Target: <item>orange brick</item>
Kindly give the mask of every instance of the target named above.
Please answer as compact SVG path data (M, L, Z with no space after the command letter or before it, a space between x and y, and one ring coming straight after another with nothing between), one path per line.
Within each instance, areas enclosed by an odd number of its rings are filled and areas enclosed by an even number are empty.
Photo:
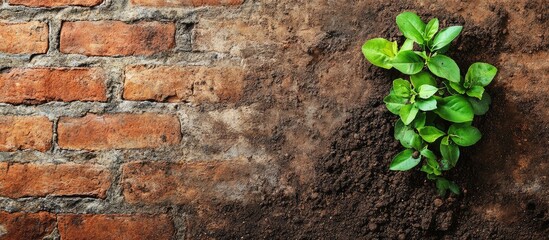
M245 0L131 0L131 4L138 5L156 7L167 7L188 6L205 6L228 5L238 5L242 4Z
M200 67L192 66L186 67L164 66L149 67L143 66L131 66L126 69L124 87L124 99L131 100L150 100L164 102L191 102L195 103L208 102L236 102L241 98L244 85L244 71L238 67Z
M173 224L168 215L121 215L117 214L109 215L98 215L84 214L82 215L72 214L58 216L58 227L61 239L66 240L94 240L98 239L105 240L117 240L121 239L128 240L167 240L171 239L175 232Z
M51 148L52 140L53 124L49 121L47 117L39 116L0 116L0 151L14 151L24 149L30 149L42 151L46 151Z
M12 240L35 239L42 239L46 236L52 233L52 232L55 227L56 218L54 214L45 212L31 213L23 213L19 212L15 213L11 213L0 211L0 239Z
M46 23L42 22L38 22L34 22L16 23L0 22L0 52L12 54L33 54L46 53L48 49L48 27Z
M102 198L106 198L106 193L111 184L110 173L105 167L95 165L69 164L62 164L58 165L50 164L9 164L5 162L0 163L0 196L12 198L31 197L60 196L85 196Z
M58 138L59 146L64 149L87 150L126 149L130 149L151 148L178 144L181 140L180 123L176 116L166 115L161 115L148 113L146 114L120 114L98 115L90 114L83 117L73 118L64 117L60 119L58 126Z
M104 1L102 0L8 0L9 5L21 5L31 7L53 7L74 6L87 6L85 7L95 6L100 4Z
M77 68L60 68L56 69L44 68L27 69L21 68L6 71L0 74L0 90L3 94L0 95L0 102L16 104L33 104L42 103L50 101L63 101L67 102L74 101L101 101L103 102L107 100L105 83L106 79L105 73L101 69Z
M123 193L126 201L130 203L148 203L153 204L165 202L179 204L186 204L198 202L206 202L222 200L230 201L239 200L245 198L250 191L251 187L250 179L252 174L251 166L246 162L239 160L231 161L217 161L199 162L179 163L157 162L138 162L128 163L123 165L122 179Z
M172 49L175 45L175 24L171 22L149 22L127 23L116 21L80 21L76 22L63 22L61 30L60 43L60 51L64 53L82 54L93 56L118 56L141 55L150 55Z

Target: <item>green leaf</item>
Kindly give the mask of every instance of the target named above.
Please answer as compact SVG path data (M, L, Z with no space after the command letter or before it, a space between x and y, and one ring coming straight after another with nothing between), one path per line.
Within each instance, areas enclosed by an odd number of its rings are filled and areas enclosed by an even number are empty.
M431 143L435 141L439 138L447 134L440 130L435 127L431 126L425 126L425 127L418 129L419 133L420 136L427 142Z
M484 87L480 86L473 86L468 90L466 91L467 95L471 97L475 97L481 100L484 92L485 91Z
M419 111L417 107L412 104L408 104L401 108L399 114L401 118L401 119L405 125L409 125L415 118L418 112Z
M390 94L384 98L384 103L385 103L388 110L392 113L396 115L399 115L401 108L405 106L409 100L406 98L399 97L393 94Z
M411 76L410 75L410 79L414 88L418 88L422 85L426 85L425 84L437 87L437 83L435 79L431 74L426 71L422 71L418 73Z
M392 161L390 165L390 170L397 171L406 171L411 169L418 165L420 162L421 158L413 158L413 156L414 150L410 149L407 149L402 152L396 155Z
M486 92L484 92L481 100L475 99L477 98L468 97L467 99L468 101L471 105L473 109L475 115L484 115L489 109L489 107L491 103L491 99L490 95Z
M436 87L429 85L423 85L418 88L418 93L420 98L427 99L434 95L439 89Z
M430 71L437 76L448 80L452 82L460 83L460 71L459 67L456 62L452 59L442 54L438 54L430 59L427 64Z
M466 90L460 83L452 82L448 82L451 89L452 89L458 93L460 94L464 94L466 91Z
M426 157L427 159L436 160L437 158L435 154L430 150L426 148L422 150L420 151L422 152L420 152L422 156Z
M426 51L414 51L415 54L426 60L427 60L431 57L427 56L427 55Z
M471 146L475 144L481 139L482 135L480 131L475 127L468 124L454 124L449 127L448 133L450 137L454 143L460 146L466 147ZM421 131L420 134L421 136Z
M433 97L432 97L425 100L421 100L421 99L416 101L415 104L420 110L425 111L431 111L437 109L437 102L435 98Z
M396 22L400 31L401 31L406 38L411 39L420 44L424 43L423 39L423 35L426 26L424 22L420 18L417 14L410 12L403 12L396 17Z
M439 32L435 37L431 44L431 50L434 51L438 50L446 46L456 38L460 33L463 27L461 26L454 26L443 29Z
M439 162L441 162L441 170L446 171L447 171L453 168L453 167L448 160L444 159L443 159Z
M437 108L435 111L440 117L448 121L458 123L462 123L472 121L474 116L473 109L471 105L466 98L460 95L455 95L440 99L437 104Z
M403 73L406 74L410 75L415 74L421 71L424 65L424 61L416 54L412 51L400 51L391 62L392 66Z
M453 182L449 181L449 183L448 187L451 192L457 195L461 194L460 193L460 189L458 185Z
M395 125L394 134L395 139L399 140L402 145L403 146L407 148L421 149L423 143L421 138L411 126L407 126L400 120L399 119Z
M366 59L371 63L376 66L381 67L387 69L392 69L391 61L397 54L395 50L397 43L395 42L391 42L385 39L381 38L375 38L367 41L362 47L362 51Z
M410 82L407 81L400 78L393 81L393 94L399 97L408 98L410 97L411 93L411 86Z
M439 28L439 20L436 18L434 18L430 20L426 26L424 33L424 41L427 42L431 40L435 35L437 32Z
M418 128L425 126L426 118L426 113L422 112L419 112L414 120L410 125L417 129Z
M441 143L441 144L448 145L450 144L449 140L449 136L446 136L442 138Z
M411 39L406 39L403 44L400 50L401 51L412 51L414 46L414 41Z
M490 84L493 79L497 73L497 68L492 65L485 63L478 62L472 64L469 68L467 73L465 77L465 81L464 86L468 88L474 86L480 86L484 87Z
M452 143L451 143L447 145L441 143L440 146L440 150L442 157L448 161L452 167L455 167L459 159L460 153L459 147Z

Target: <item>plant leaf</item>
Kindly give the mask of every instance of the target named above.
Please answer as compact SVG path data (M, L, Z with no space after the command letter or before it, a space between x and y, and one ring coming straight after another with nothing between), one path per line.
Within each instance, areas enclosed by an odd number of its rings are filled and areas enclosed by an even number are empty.
M467 98L468 101L471 105L473 109L475 115L484 115L489 109L489 107L491 103L491 98L489 94L485 91L482 96L482 99L480 100L470 97Z
M390 170L397 171L406 171L411 169L418 165L420 162L421 158L413 158L413 156L414 150L410 149L406 149L394 157L390 165Z
M490 84L493 79L497 73L497 68L487 63L477 62L472 64L469 68L465 77L465 81L464 86L468 88L474 86L480 86L484 87Z
M427 158L427 159L431 159L436 161L437 158L435 154L430 150L426 148L420 151L421 155Z
M419 110L417 107L412 104L408 104L401 108L399 114L401 118L401 119L405 125L409 125L415 118Z
M435 111L440 117L444 119L452 122L459 123L469 122L473 120L474 114L473 109L471 105L466 98L460 95L455 95L440 99L437 104L437 108Z
M399 97L393 94L390 94L384 98L384 103L385 103L388 110L392 113L396 115L399 115L401 108L405 106L409 100L406 98Z
M392 69L391 60L398 54L395 52L396 42L391 42L385 39L381 38L375 38L367 41L362 47L362 51L366 59L371 63L376 66L381 67L387 69Z
M475 97L480 100L482 99L483 94L485 90L484 87L474 85L476 86L473 86L469 89L466 91L467 95L471 97Z
M437 83L435 79L431 74L426 71L422 71L418 73L411 76L410 77L411 82L414 87L415 88L419 88L420 86L425 84L437 87Z
M427 99L434 95L439 89L436 87L429 85L423 85L418 88L418 93L420 98Z
M407 81L400 78L393 81L393 94L399 97L408 98L410 97L411 93L411 86L410 82Z
M480 131L475 127L468 124L454 124L449 127L448 133L450 137L454 143L460 146L466 147L471 146L475 144L481 139L482 135ZM421 132L420 130L420 134L421 136Z
M460 153L459 147L452 143L448 144L449 145L440 144L440 150L442 157L448 161L452 167L455 167L459 159Z
M431 126L425 126L425 127L418 129L419 133L420 136L427 142L431 143L435 141L439 138L445 135L445 133L435 127Z
M423 37L426 25L420 18L417 14L410 12L403 12L396 17L396 22L400 31L401 31L406 38L411 39L420 44L424 44Z
M458 185L451 181L449 181L449 183L448 187L451 192L457 195L461 194L460 193L460 189Z
M408 148L421 149L421 147L423 143L421 138L411 126L407 126L401 121L399 119L395 125L394 135L395 139L399 140L402 146Z
M426 113L422 112L418 112L414 121L413 120L411 124L415 129L425 126L426 118Z
M412 51L414 46L414 41L412 39L408 39L408 37L404 42L400 50L401 51Z
M424 41L427 42L431 40L435 35L437 32L439 28L439 20L436 18L434 18L430 20L426 26L424 33Z
M415 74L421 71L424 65L424 61L416 54L412 51L401 51L395 56L391 62L392 66L403 73L406 74L410 75Z
M416 105L420 110L425 111L431 111L436 109L437 107L437 102L435 98L433 97L432 97L425 100L420 99L415 102Z
M427 64L430 71L437 76L448 80L452 82L460 83L460 71L459 67L455 61L449 57L439 54L430 59Z
M459 35L462 30L463 26L451 26L440 31L435 37L431 44L431 50L434 51L438 50L445 47L446 46L451 42Z
M466 90L460 83L452 82L448 82L451 89L452 89L458 93L460 94L464 94L466 91Z

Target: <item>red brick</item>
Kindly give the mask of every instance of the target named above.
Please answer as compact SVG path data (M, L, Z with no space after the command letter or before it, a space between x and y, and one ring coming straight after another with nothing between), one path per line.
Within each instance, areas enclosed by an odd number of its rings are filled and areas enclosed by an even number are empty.
M52 7L73 6L85 6L87 7L94 6L98 5L104 1L102 0L8 0L9 5L21 5L31 7Z
M235 102L241 98L244 84L244 71L238 67L202 67L192 66L186 67L164 66L149 67L143 66L131 66L126 69L124 88L124 99L131 100L150 100L164 102L191 102L195 103L206 102Z
M249 163L239 160L231 161L215 161L180 163L156 162L136 162L123 164L122 177L123 194L127 202L132 203L148 203L152 204L161 203L189 204L199 202L206 202L222 200L231 201L236 201L246 198L250 192L250 179L252 175L252 170Z
M103 102L107 100L105 83L106 79L105 73L101 69L79 68L37 68L31 69L17 68L2 72L0 75L0 90L3 94L0 95L0 102L16 104L33 104L42 103L50 101L63 101L67 102L74 101L101 101Z
M64 53L82 54L93 56L118 56L141 55L150 55L172 49L175 45L175 24L171 22L149 22L127 23L116 21L80 21L76 22L63 22L61 30L60 45L60 51Z
M58 138L59 146L64 149L85 150L126 149L130 149L151 148L178 144L181 140L180 123L176 116L145 113L147 114L120 114L98 115L90 114L83 117L75 118L64 117L60 119L58 126Z
M58 165L50 164L9 164L5 162L0 163L0 196L12 198L31 197L60 196L85 196L102 198L106 198L106 193L111 184L110 173L105 167L95 165L81 164L62 164Z
M131 0L131 4L138 5L156 7L167 7L188 6L205 6L228 5L238 5L242 4L245 0Z
M0 211L0 239L12 240L35 239L41 239L50 234L51 234L55 226L56 219L55 215L47 212L29 213L23 213L19 212L15 213L11 213Z
M52 140L53 124L49 121L47 117L41 116L0 116L0 151L14 151L24 149L30 149L42 151L46 151L51 148Z
M175 232L173 224L168 215L120 215L116 214L110 215L94 215L86 214L84 215L71 214L67 215L58 215L58 227L61 239L66 240L117 240L121 239L128 240L166 240L171 239Z
M46 53L48 49L48 27L46 23L42 22L38 22L13 23L5 22L0 22L0 52L12 54L33 54Z

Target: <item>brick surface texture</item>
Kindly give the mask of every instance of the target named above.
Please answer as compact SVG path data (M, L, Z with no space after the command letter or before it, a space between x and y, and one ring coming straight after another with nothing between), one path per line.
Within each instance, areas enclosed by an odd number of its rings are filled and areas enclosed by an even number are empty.
M15 5L22 5L32 7L52 7L73 6L95 6L100 4L104 1L102 0L8 0L8 4Z
M17 104L26 103L30 104L42 103L50 101L62 101L66 102L75 101L94 101L103 102L107 100L106 77L105 73L100 69L78 68L37 68L31 69L20 68L13 69L0 73L0 90L3 94L0 97L0 102Z
M21 212L11 213L3 211L0 211L0 239L12 240L27 239L42 239L52 233L56 225L56 218L55 214L46 212L30 213L25 213Z
M62 164L58 165L48 164L18 164L0 163L0 196L13 198L55 196L85 196L102 198L106 198L106 193L111 184L110 173L105 167L86 164Z
M0 22L0 52L10 54L37 54L46 53L48 49L48 44L49 40L48 35L48 26L46 22L41 22L33 21L31 22Z
M46 151L50 149L52 145L52 136L53 124L47 117L39 116L0 116L0 151L12 151L30 149L41 151Z
M72 240L76 239L87 240L93 240L97 239L108 240L126 239L131 240L149 240L151 239L166 240L172 239L174 232L173 223L167 215L129 215L111 214L107 215L73 214L62 214L58 216L58 226L61 239L67 239Z
M174 145L179 143L181 139L180 124L176 116L152 114L123 114L101 115L93 115L91 114L84 117L70 118L61 118L58 125L58 129L59 147L66 149L73 149L77 150L82 149L90 150L152 148L169 145Z
M60 35L60 51L64 53L80 54L92 56L117 56L140 55L150 55L173 49L175 42L175 24L170 22L156 22L146 21L135 23L128 23L117 21L78 21L74 22L63 22Z
M137 5L157 7L165 7L188 6L208 6L227 5L225 6L232 5L237 5L242 4L245 0L131 0L131 3Z

